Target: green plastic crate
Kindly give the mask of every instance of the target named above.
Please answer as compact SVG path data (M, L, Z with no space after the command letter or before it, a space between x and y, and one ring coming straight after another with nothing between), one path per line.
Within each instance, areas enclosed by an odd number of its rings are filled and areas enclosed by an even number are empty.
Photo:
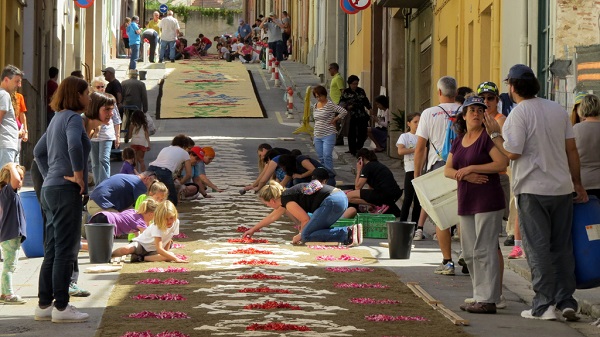
M330 226L331 228L340 227L346 227L354 225L356 220L353 217L352 219L340 218L337 222Z
M381 214L359 213L356 219L356 223L362 223L363 227L363 237L368 238L387 239L387 227L386 222L391 221L395 221L396 217L392 214Z

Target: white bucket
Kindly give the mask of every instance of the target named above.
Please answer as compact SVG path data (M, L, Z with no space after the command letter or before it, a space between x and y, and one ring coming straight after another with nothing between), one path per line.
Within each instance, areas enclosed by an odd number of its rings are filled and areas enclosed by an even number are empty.
M457 184L456 180L451 179L444 177L444 167L442 167L412 180L412 183L420 203L422 207L427 213L434 223L441 229L447 229L454 225L459 223L457 193Z

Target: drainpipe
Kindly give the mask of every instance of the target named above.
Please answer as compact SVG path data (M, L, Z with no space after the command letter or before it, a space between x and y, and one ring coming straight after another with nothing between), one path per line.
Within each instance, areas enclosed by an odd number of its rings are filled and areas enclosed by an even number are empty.
M524 14L522 24L522 30L520 40L520 60L522 64L531 65L529 61L529 56L528 33L528 0L521 1L522 7L522 13Z

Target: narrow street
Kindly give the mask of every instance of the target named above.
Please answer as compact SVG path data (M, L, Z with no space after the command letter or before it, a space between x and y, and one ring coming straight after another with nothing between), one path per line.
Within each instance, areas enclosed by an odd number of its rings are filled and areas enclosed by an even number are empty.
M495 315L477 315L461 312L458 308L464 298L470 297L470 278L457 271L457 276L434 275L432 271L439 262L440 255L437 242L430 239L415 243L410 260L389 260L387 250L379 245L387 240L366 239L363 247L349 250L348 254L362 258L364 262L315 262L315 255L330 255L330 251L317 251L287 244L295 231L285 217L254 238L267 238L271 244L238 247L271 250L284 268L256 267L240 269L226 253L233 248L226 240L241 236L236 230L239 226L250 227L269 212L251 193L240 196L238 190L256 177L256 148L261 142L291 149L296 148L307 154L316 155L308 135L292 135L300 120L298 112L292 120L284 118L283 88L274 88L258 65L250 65L260 97L268 115L266 119L212 118L157 120L158 133L152 137L152 151L145 156L150 162L163 147L168 145L173 136L182 133L192 136L198 146L213 146L217 157L207 168L207 174L214 183L227 190L221 193L209 193L215 197L185 203L180 206L181 229L189 238L176 241L184 245L180 252L189 255L190 265L159 264L160 266L187 267L197 271L184 277L189 280L190 299L199 301L183 305L192 319L184 324L197 324L192 336L259 335L244 331L243 326L264 320L285 319L295 324L311 326L316 331L288 333L283 335L324 336L371 336L403 332L385 331L363 331L343 318L348 316L320 301L312 302L310 292L324 291L316 288L299 297L261 296L257 298L235 295L235 278L243 274L261 272L298 277L298 281L290 285L285 281L270 283L300 291L309 279L302 273L323 275L316 266L346 266L363 265L390 270L397 274L401 282L417 282L437 300L471 323L463 331L474 336L600 336L600 330L588 324L593 320L586 317L576 323L533 321L520 318L520 311L527 309L532 295L529 281L507 268L504 277L504 294L509 306ZM90 266L86 251L79 255L81 274L79 285L93 293L89 298L72 298L74 305L91 316L90 322L69 325L65 330L62 325L33 321L32 317L36 299L40 259L21 259L15 278L17 289L29 302L21 306L0 306L3 330L10 335L27 336L53 335L70 336L118 336L124 332L116 322L131 311L128 297L132 291L127 280L146 278L139 271L154 267L147 263L125 266L123 278L115 288L118 273L88 274L84 270ZM253 311L249 319L238 309L243 302L283 298L288 301L297 302L319 313L316 317L302 319L279 312L262 317L260 312ZM344 154L346 147L336 147L335 164L339 181L351 184L353 161ZM301 74L302 69L291 64L284 70L286 85L295 85L303 92L302 86L316 79ZM149 100L154 103L157 93L156 83L165 73L165 69L148 69ZM171 324L139 321L136 331L151 330L155 333L171 328ZM121 60L115 60L113 65L117 70L117 77L123 77L126 64ZM429 332L425 329L414 336L446 336L444 331ZM392 167L398 162L382 154L381 161ZM113 173L119 170L121 162L112 162ZM430 310L429 317L441 318L437 312ZM410 302L422 304L420 299L411 296ZM325 280L331 282L340 279L330 275ZM453 249L456 253L460 246L454 241ZM253 287L269 283L251 282ZM283 334L262 332L261 336ZM296 111L302 111L302 104L296 104ZM394 168L395 175L402 175L400 169ZM335 318L325 319L323 311ZM164 100L175 93L165 92ZM382 274L382 279L389 280L389 274ZM125 241L117 240L116 246L123 245ZM443 318L449 329L455 329ZM347 252L335 250L334 255ZM166 305L164 310L171 310L171 305ZM337 324L338 319L348 324ZM24 190L32 187L28 182ZM144 305L136 305L142 311Z

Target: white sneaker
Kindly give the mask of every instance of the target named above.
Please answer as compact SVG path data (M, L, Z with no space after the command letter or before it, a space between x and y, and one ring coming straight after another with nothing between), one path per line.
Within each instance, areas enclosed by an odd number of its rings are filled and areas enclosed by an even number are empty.
M556 320L557 318L555 312L554 313L555 307L553 306L549 306L547 310L544 312L542 316L533 316L532 313L532 309L522 311L521 313L521 317L530 319L549 320Z
M52 318L52 311L54 307L53 303L50 306L44 309L40 308L39 305L36 306L34 315L34 319L37 321L50 321Z
M293 119L294 118L293 114L289 113L286 113L286 118L289 119Z
M507 307L507 303L505 298L504 295L502 295L500 296L500 300L497 304L496 302L496 308L499 309L505 309Z
M356 225L357 227L357 241L358 245L361 245L363 241L363 225L360 223Z
M88 320L89 316L87 313L83 313L79 311L72 305L68 305L63 311L59 311L55 306L52 312L52 323L71 323L84 322Z
M413 239L413 240L418 241L423 240L424 236L423 235L423 229L419 228L415 231L415 233Z
M358 240L358 225L354 224L356 225L351 226L350 229L352 237L350 244L348 244L348 247L358 246L359 245Z

